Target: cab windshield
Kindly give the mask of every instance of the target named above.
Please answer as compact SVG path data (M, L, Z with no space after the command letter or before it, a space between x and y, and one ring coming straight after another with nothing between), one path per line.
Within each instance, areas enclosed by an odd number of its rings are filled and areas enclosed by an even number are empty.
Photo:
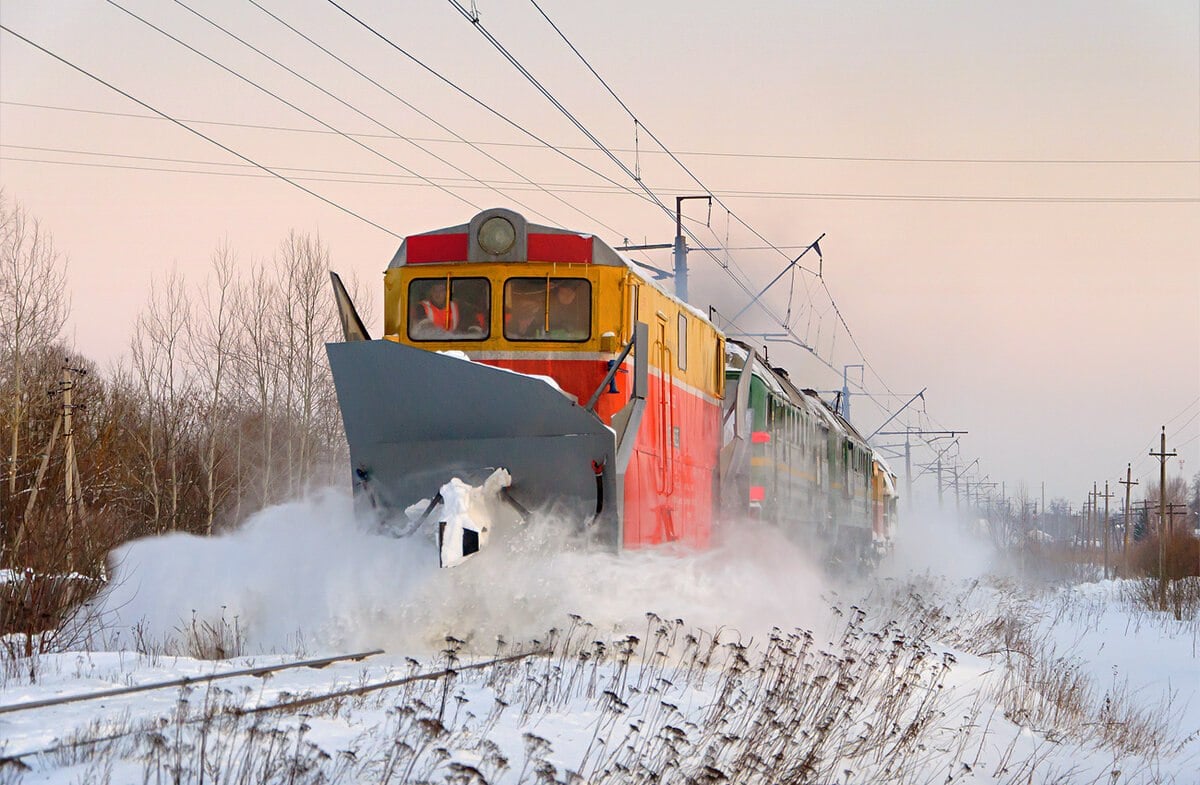
M587 279L546 277L542 278L510 278L504 284L504 337L516 341L585 341L590 337L591 323L591 285Z
M485 278L421 278L410 281L408 292L408 336L413 341L462 341L487 339L490 331L490 282Z

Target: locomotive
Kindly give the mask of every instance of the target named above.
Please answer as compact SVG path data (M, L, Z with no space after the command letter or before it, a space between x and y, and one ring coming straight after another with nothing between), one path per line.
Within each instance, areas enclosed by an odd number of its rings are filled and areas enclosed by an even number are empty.
M674 542L693 548L707 548L720 521L736 516L760 517L807 541L824 556L865 561L886 550L894 531L896 494L894 476L858 432L811 391L800 389L749 346L726 337L705 315L663 289L595 235L531 223L514 211L498 208L481 212L467 223L406 237L384 273L384 335L371 341L336 273L332 278L345 340L326 345L349 447L356 500L408 535L435 519L441 565L454 566L481 550L497 521L526 518L531 510L548 510L584 529L590 538L618 551Z

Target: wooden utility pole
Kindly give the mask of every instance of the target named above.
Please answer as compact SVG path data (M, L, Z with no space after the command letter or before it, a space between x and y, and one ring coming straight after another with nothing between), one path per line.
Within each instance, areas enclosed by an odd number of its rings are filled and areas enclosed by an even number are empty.
M1176 516L1182 516L1185 521L1188 514L1188 504L1172 502L1167 504L1167 508L1168 530L1173 532L1173 523Z
M1109 499L1113 496L1109 491L1109 481L1106 480L1104 497L1105 503L1103 524L1104 528L1103 536L1104 558L1104 575L1106 579L1109 577L1110 549L1109 520Z
M1088 537L1088 550L1089 554L1093 553L1095 549L1096 529L1097 531L1096 511L1098 503L1098 483L1094 482L1093 491L1089 493Z
M1170 534L1166 516L1166 458L1176 456L1175 450L1167 454L1166 447L1165 424L1161 431L1160 452L1150 452L1151 456L1160 458L1160 493L1159 516L1159 570L1160 574L1159 589L1159 599L1160 609L1166 610L1166 589L1167 585L1166 564L1166 556L1167 540Z
M1127 475L1125 480L1117 481L1125 486L1124 526L1122 554L1123 562L1127 557L1127 552L1131 527L1130 518L1131 510L1130 505L1131 487L1140 483L1131 480L1131 463L1127 465Z
M72 393L78 378L84 371L64 366L61 384L63 399L62 421L65 445L64 485L66 506L67 532L67 550L68 568L74 572L77 547L76 530L79 514L81 492L75 455L75 441L73 427L73 415L75 406Z

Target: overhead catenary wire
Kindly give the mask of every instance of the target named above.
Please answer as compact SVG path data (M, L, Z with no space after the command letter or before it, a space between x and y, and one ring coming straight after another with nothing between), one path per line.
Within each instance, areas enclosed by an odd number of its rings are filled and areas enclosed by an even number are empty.
M790 260L790 256L732 210L726 203L701 181L701 179L648 128L640 122L634 113L595 69L587 59L535 0L530 0L531 4L571 50L621 107L646 133L689 177L726 211L728 217L735 220L784 258ZM855 338L849 332L848 326L822 277L822 286L841 323L846 330L864 363L871 367ZM801 280L805 288L807 298L811 304L812 295L805 277L801 276ZM836 368L814 351L810 350L812 354L820 360L828 367L836 372ZM799 339L788 324L789 318L780 321L788 333ZM465 15L465 12L458 0L448 0L454 5ZM872 372L881 383L891 392L878 373L872 368ZM714 255L713 257L728 274L730 265L721 263ZM885 411L888 410L868 395L868 399ZM836 346L836 333L829 353L832 355ZM770 313L761 302L760 298L751 295L758 304ZM477 18L472 21L483 32ZM791 308L789 302L789 317Z
M465 171L462 178L442 176L434 177L409 174L272 165L282 171L345 175L342 179L324 181L333 182L379 184L379 178L409 178L417 180L426 187L437 187L448 183L457 188L480 188L499 193L498 188L502 187L521 192L539 192L553 196L567 205L572 204L558 194L617 194L620 190L610 186L579 183L538 182L522 176L521 180L504 180L479 178ZM105 152L92 150L0 143L0 148L5 148L86 156L153 161L201 166L256 168L249 165L211 160ZM854 194L810 194L779 192L720 189L727 195L761 199L799 198L804 199L855 199ZM727 247L721 243L721 251L801 250L810 246L789 244ZM104 167L104 165L80 161L60 161L0 156L2 160ZM145 167L146 171L181 172L199 174L229 175L235 173L215 171L160 169ZM961 197L973 201L1000 200L1007 201L1027 201L1041 198L982 197ZM1098 201L1088 197L1053 197L1056 202ZM587 214L583 215L610 230L614 236L621 235L620 231ZM898 197L899 200L932 199L943 201L958 197ZM883 200L891 197L873 196L871 200ZM1123 201L1140 201L1122 197Z
M932 164L999 164L1022 165L1194 165L1200 163L1200 159L1026 159L1004 158L929 158L894 156L879 157L838 155L796 154L761 152L741 152L702 150L680 150L675 153L680 156L777 160L795 160ZM448 144L464 144L474 147L497 147L541 149L551 146L564 151L586 152L595 151L592 147L565 144L510 142L466 139L447 129L454 138L414 136L409 138L422 142ZM107 116L154 120L162 118L150 115L0 99L0 105L4 105ZM211 125L310 134L332 134L323 129L190 118L180 118L186 122L201 125ZM364 138L394 138L387 134L351 133ZM666 151L641 149L640 155L668 155ZM633 148L611 147L617 153L630 153L639 152Z
M436 160L500 196L510 200L526 210L547 220L551 220L541 213L500 190L495 186L476 177L452 162L432 151L420 143L401 133L374 116L316 83L213 20L180 0L175 0L176 4L188 11L216 29L237 41L277 66L370 122L387 131L395 138L405 141ZM434 181L431 177L428 181L432 184Z
M455 141L465 144L485 157L538 189L595 224L603 227L614 233L618 233L615 228L586 212L575 204L544 188L508 164L484 150L481 146L467 139L433 117L318 42L254 0L248 0L251 4L292 32L342 65L387 94L395 100L454 137ZM543 213L533 211L550 221Z
M74 70L168 120L178 126L250 164L337 209L398 239L401 235L339 203L306 187L191 127L96 75L24 36L6 25L0 23L0 30L6 32Z
M726 210L727 216L732 218L786 259L790 260L790 256L770 241L761 233L738 215L718 196L711 191L689 167L680 160L635 114L604 79L535 0L530 0L532 5L571 50L596 78L639 128L644 129L645 133L710 197ZM598 146L629 174L628 170L612 152L608 150L569 113L486 29L476 16L467 11L458 0L448 0L495 47L558 108ZM718 264L747 294L776 320L780 321L751 291L730 272L730 265L724 264L709 250L708 253ZM816 351L806 345L783 320L782 323L786 331L809 350L811 354L836 373L836 368ZM828 287L824 285L824 290L844 327L845 322L837 308ZM867 365L866 359L856 341L851 335L852 342ZM812 299L807 280L802 276L808 300ZM649 190L639 176L635 178L642 187ZM868 396L875 404L886 411L879 403ZM882 381L878 374L872 370L876 377ZM835 349L831 346L831 355Z
M362 19L345 8L334 0L325 0L331 5L397 52L475 104L523 134L589 172L633 195L645 199L643 194L611 178L569 154L565 149L557 147L508 117L439 72L400 46Z
M456 0L449 1L499 53L544 97L627 176L636 183L644 193L665 215L674 218L674 211L634 172L583 123L564 105L497 39L479 21L478 17ZM732 280L750 297L751 291L747 283L731 275ZM699 240L690 229L685 229L686 233L700 246ZM708 254L716 259L712 251L705 249ZM334 0L326 0L335 4Z
M415 176L425 180L456 200L460 201L477 210L482 209L466 198L442 186L437 186L423 176L396 160L365 143L354 138L281 96L196 48L174 35L121 5L115 0L105 0L108 4L114 7L240 80L329 130L336 132L341 137L372 154Z

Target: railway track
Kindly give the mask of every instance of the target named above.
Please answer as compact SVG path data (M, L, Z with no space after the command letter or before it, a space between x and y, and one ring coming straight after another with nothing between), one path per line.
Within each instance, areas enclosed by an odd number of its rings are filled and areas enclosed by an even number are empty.
M262 676L281 671L305 667L319 669L340 661L360 661L368 657L384 653L381 648L372 651L313 659L267 666L262 666L206 675L180 678L156 683L119 688L90 693L52 698L0 706L0 715L15 712L108 698L143 692L176 687L181 687L244 676Z
M353 697L417 682L450 677L462 672L485 669L552 653L551 647L545 647L476 663L441 669L260 706L248 707L231 707L215 714L184 720L183 725L210 721L216 716L246 717L277 711L289 711L347 697ZM304 667L321 668L340 661L357 661L383 653L383 649L364 652L239 670L197 677L187 677L151 684L92 693L0 706L0 714L106 698L140 692L186 686L242 676L261 676L280 671ZM0 754L0 767L7 765L28 768L22 759L118 740L145 732L142 727L104 736L63 742L47 747L19 752Z

